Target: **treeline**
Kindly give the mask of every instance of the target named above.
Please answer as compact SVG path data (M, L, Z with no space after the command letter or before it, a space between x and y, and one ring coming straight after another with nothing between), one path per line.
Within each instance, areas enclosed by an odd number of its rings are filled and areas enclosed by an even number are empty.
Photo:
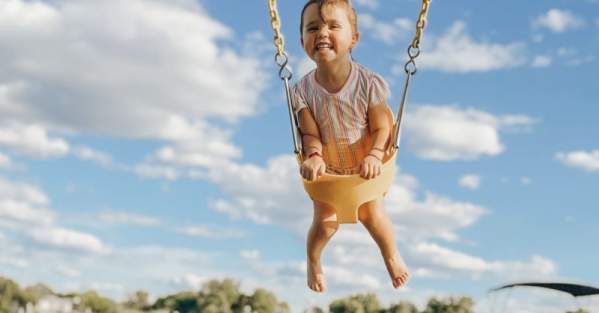
M292 313L287 303L279 301L273 293L262 288L256 289L250 296L240 292L239 283L231 279L213 280L205 283L199 291L185 291L159 298L150 304L148 293L144 291L138 291L131 295L126 301L119 303L99 295L94 291L64 294L56 293L46 286L41 284L22 289L14 281L0 277L0 313L49 313L60 312L55 309L47 309L52 305L46 304L37 309L36 305L41 301L50 301L58 299L72 303L72 313L171 313L175 312L182 313ZM375 294L359 294L333 301L326 309L315 307L306 309L303 313L322 313L326 312L335 313L473 313L474 301L470 298L466 297L439 299L432 297L421 312L414 304L407 302L400 302L383 308ZM589 313L582 310L567 313Z
M51 298L69 299L73 302L73 312L113 313L169 313L173 312L184 313L292 313L287 303L279 301L273 293L264 289L256 289L250 296L240 292L239 283L231 279L213 280L205 283L199 291L185 291L159 298L150 304L148 293L144 291L135 292L126 301L119 303L99 295L94 291L79 293L60 294L41 284L22 289L14 281L0 277L0 313L27 312L24 308L33 307L40 301ZM469 298L431 299L424 310L420 311L411 303L403 302L386 307L382 306L375 294L360 294L336 300L329 304L328 312L335 313L473 313L473 301ZM328 311L319 307L311 307L303 313L322 313ZM37 313L46 313L34 311L28 310Z

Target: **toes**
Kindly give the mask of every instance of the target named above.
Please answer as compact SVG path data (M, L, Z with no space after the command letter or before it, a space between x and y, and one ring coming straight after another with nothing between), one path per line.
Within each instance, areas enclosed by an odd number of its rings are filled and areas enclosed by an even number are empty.
M398 277L394 278L392 281L394 288L398 288L402 286L407 282L409 277L409 273L405 272Z

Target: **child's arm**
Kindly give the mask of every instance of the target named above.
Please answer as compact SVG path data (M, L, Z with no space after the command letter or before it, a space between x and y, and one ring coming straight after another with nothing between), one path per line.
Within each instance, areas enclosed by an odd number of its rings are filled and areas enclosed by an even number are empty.
M373 139L373 144L371 148L370 154L373 154L382 160L384 153L385 149L385 145L389 137L390 131L390 127L387 114L387 103L382 103L382 104L370 107L368 110L368 119L370 132Z
M304 156L307 157L311 154L315 152L322 154L322 141L321 143L318 127L309 109L305 108L300 110L298 119L300 130L302 137L302 141L304 149Z
M304 161L300 169L301 176L310 181L315 180L320 176L325 173L326 165L322 157L322 144L318 127L309 109L305 108L300 110L298 119L304 150Z
M388 139L390 131L390 126L388 120L386 103L381 104L369 107L368 112L368 116L369 130L373 139L373 144L370 151L363 161L361 168L360 173L363 178L370 179L380 175L382 167L382 162L385 152L384 154L385 145Z

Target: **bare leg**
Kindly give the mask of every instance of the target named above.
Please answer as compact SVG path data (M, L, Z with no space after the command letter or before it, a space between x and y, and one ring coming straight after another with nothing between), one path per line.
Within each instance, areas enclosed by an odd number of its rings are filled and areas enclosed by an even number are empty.
M314 212L313 221L307 236L307 279L309 288L317 292L322 292L326 291L326 286L320 262L321 253L324 247L333 235L338 229L337 217L334 208L322 202L314 201Z
M370 234L377 244L380 250L393 284L394 288L398 288L406 283L409 275L407 267L398 252L394 237L393 226L383 207L383 199L381 198L363 204L359 209L359 221L366 227Z

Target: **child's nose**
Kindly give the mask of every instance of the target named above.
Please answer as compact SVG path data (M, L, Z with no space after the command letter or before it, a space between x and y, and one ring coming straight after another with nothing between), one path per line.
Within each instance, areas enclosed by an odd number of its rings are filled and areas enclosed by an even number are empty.
M318 32L318 36L319 38L324 37L328 37L328 28L326 27L321 27Z

